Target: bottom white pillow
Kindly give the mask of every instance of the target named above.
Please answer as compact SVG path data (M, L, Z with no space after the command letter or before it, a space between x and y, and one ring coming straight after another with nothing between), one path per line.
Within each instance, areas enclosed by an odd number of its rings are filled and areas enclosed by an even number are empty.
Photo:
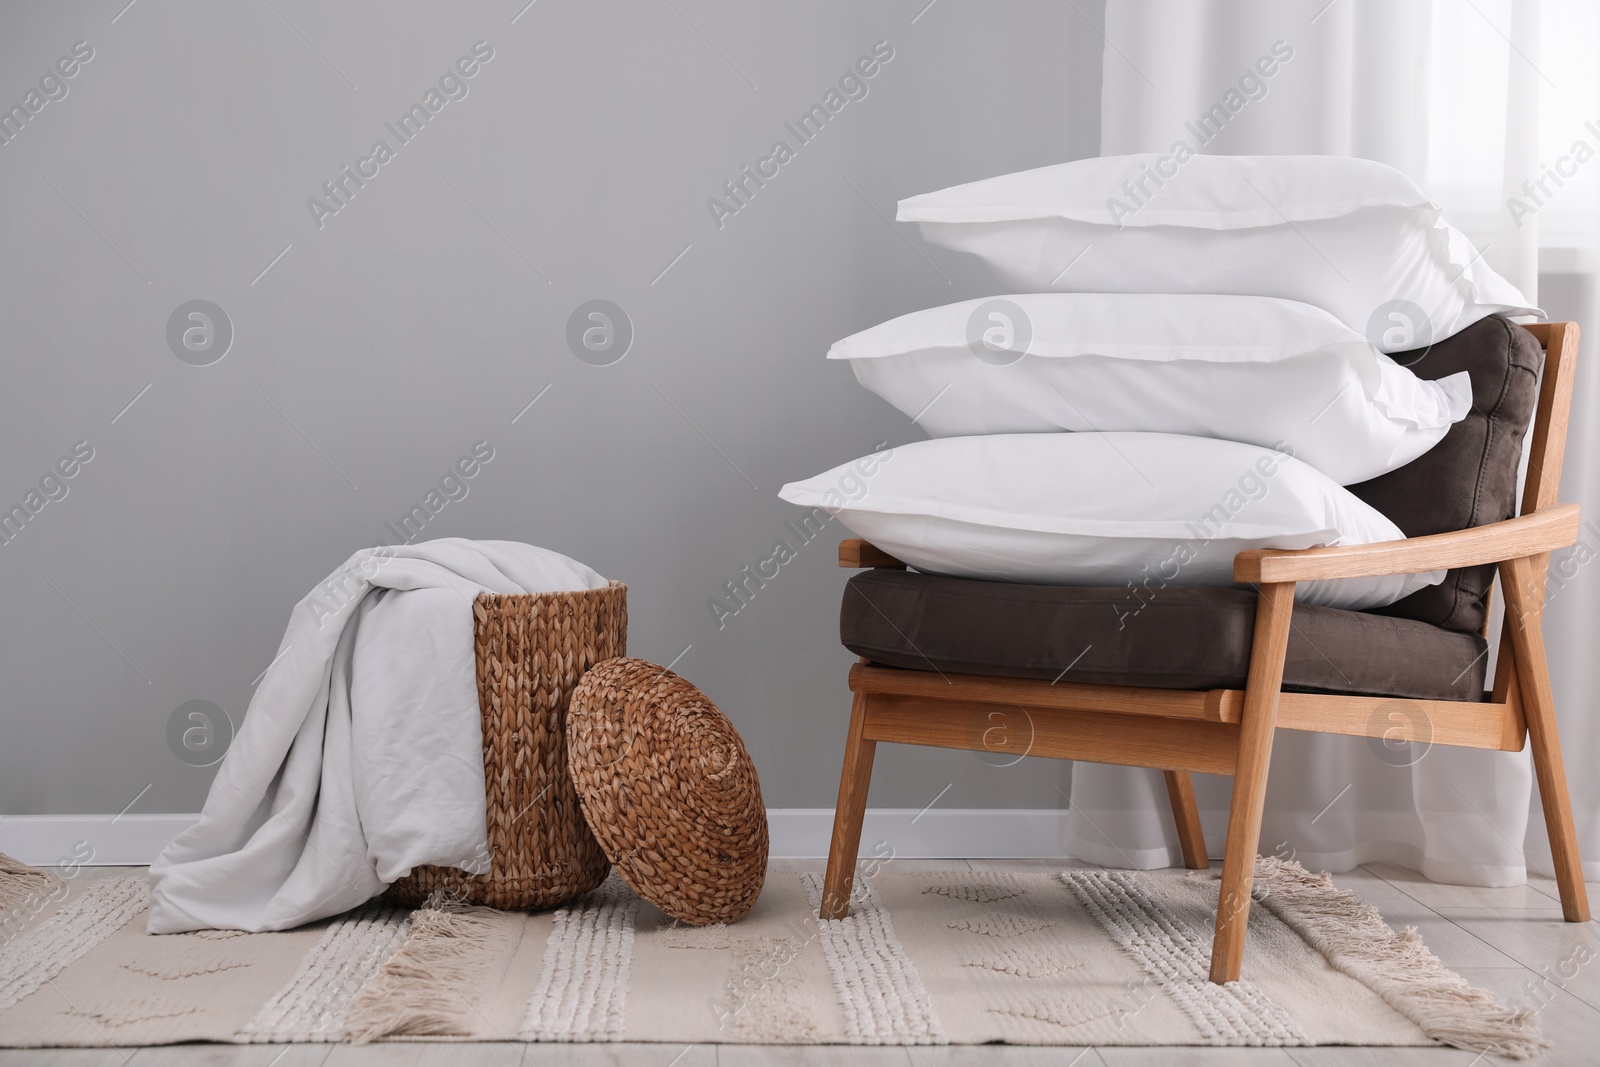
M1153 590L1163 585L1232 585L1233 557L1243 549L1374 543L1405 537L1392 521L1317 470L1282 451L1217 439L1139 432L996 435L934 439L880 452L782 489L782 500L835 513L853 532L921 571L962 577L1046 584L1123 585ZM1300 583L1295 594L1303 602L1351 609L1378 608L1444 579L1445 571Z

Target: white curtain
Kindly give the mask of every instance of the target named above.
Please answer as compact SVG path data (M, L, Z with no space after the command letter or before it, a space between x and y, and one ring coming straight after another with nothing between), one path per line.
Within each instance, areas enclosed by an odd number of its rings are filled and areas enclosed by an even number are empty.
M1106 0L1101 154L1168 150L1179 139L1206 153L1345 154L1381 160L1410 174L1475 241L1489 262L1537 303L1541 261L1563 306L1546 308L1556 317L1594 317L1594 222L1600 215L1600 158L1585 168L1572 160L1579 138L1600 151L1600 80L1589 59L1600 39L1600 5L1586 0L1488 0ZM1260 849L1335 872L1373 861L1402 862L1437 880L1480 885L1518 885L1528 869L1550 870L1528 756L1281 731L1276 739ZM1586 772L1600 754L1600 725L1588 706L1600 683L1600 580L1579 561L1600 553L1600 522L1586 534L1593 547L1556 557L1557 572L1573 574L1551 596L1548 627L1560 722L1588 877L1600 877L1600 779ZM1159 773L1082 763L1073 768L1067 848L1084 858L1114 866L1157 867L1181 861ZM1562 498L1590 504L1589 515L1600 519L1600 434L1585 424L1600 394L1589 370L1581 370ZM1212 850L1224 839L1230 779L1197 776L1197 790ZM1195 120L1219 103L1233 116L1219 134L1197 146ZM1289 60L1256 66L1274 47ZM1546 176L1540 161L1559 169L1563 185ZM1588 351L1600 340L1598 327L1588 332Z

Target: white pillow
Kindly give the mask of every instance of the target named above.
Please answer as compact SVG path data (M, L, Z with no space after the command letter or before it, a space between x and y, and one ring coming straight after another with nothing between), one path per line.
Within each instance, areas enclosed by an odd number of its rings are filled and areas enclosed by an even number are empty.
M1270 449L1240 443L1160 433L1071 433L942 438L889 449L781 489L782 500L835 513L850 530L917 569L952 576L1034 583L1113 586L1150 580L1185 585L1232 585L1233 558L1239 550L1367 543L1404 539L1392 521L1306 464ZM1383 606L1444 579L1444 571L1430 573L1299 583L1296 598L1310 603L1357 609Z
M1470 374L1462 371L1435 382L1421 380L1322 309L1294 301L1244 296L1049 293L974 300L908 314L838 341L828 358L850 360L858 382L916 420L933 437L1068 431L1155 431L1218 438L1280 448L1347 486L1401 467L1434 446L1472 406Z
M1320 306L1388 352L1425 347L1494 312L1535 313L1519 290L1490 269L1468 239L1443 221L1440 210L1403 173L1380 163L1348 157L1188 155L1187 151L1085 159L962 185L900 201L898 220L918 222L930 243L977 254L995 266L1013 289L1024 291L1219 293L1283 297Z

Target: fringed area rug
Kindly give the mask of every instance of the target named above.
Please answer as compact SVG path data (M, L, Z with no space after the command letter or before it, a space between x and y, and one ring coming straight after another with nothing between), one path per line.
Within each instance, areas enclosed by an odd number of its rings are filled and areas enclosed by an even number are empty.
M1242 981L1219 988L1206 980L1218 881L1212 872L1070 870L1057 873L900 873L890 867L859 881L851 918L818 922L819 875L772 872L756 908L736 926L677 926L613 878L580 903L551 913L505 913L442 902L412 911L376 901L343 916L287 933L145 935L143 878L40 882L28 887L0 946L0 1046L121 1046L183 1042L356 1042L399 1038L571 1042L1121 1045L1458 1045L1522 1058L1545 1048L1533 1020L1444 968L1413 931L1396 933L1370 906L1292 863L1261 860Z

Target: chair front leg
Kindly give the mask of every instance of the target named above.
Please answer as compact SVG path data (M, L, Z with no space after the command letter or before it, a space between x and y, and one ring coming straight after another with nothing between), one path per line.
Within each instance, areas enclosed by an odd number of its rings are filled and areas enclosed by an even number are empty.
M1240 974L1277 710L1293 607L1295 583L1265 583L1260 587L1240 730L1209 980L1220 985L1237 980Z
M854 698L833 829L819 919L841 919L848 915L855 870L875 751L876 742L863 737L869 697L859 691Z
M1504 624L1510 634L1533 760L1564 916L1567 922L1588 922L1590 914L1558 732L1542 632L1542 588L1545 580L1547 556L1511 560L1499 565L1507 603Z

